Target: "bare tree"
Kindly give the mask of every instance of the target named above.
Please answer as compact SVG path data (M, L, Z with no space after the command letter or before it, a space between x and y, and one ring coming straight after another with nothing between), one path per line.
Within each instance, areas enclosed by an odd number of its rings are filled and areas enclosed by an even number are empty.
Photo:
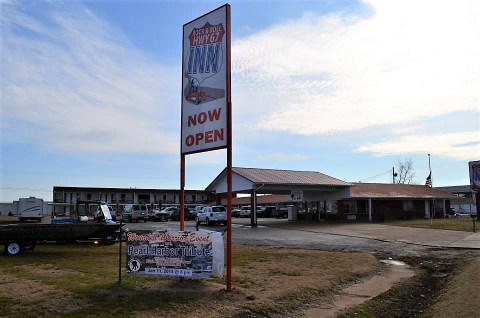
M405 159L402 161L399 159L397 162L397 174L398 176L397 183L402 184L410 184L415 176L415 174L413 166L413 160L411 159Z

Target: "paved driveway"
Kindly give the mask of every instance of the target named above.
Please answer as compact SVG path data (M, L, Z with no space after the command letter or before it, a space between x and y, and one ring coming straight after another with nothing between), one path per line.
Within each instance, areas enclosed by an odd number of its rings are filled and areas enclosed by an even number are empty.
M475 233L460 231L430 229L396 226L372 223L340 223L336 224L314 223L295 221L260 219L258 224L262 225L287 229L311 232L373 239L388 242L401 242L405 243L436 247L450 247L480 249L480 232ZM234 222L244 223L249 224L244 220Z
M480 251L480 233L473 233L457 231L424 229L364 223L347 223L329 224L321 223L293 222L282 219L258 219L258 227L250 227L250 219L242 219L234 218L232 226L233 243L257 244L279 246L304 247L319 249L334 249L368 251L382 251L399 255L408 252L416 253L431 247L441 247L477 249ZM164 222L127 223L126 227L133 229L179 230L179 222ZM226 226L215 226L207 227L203 225L199 228L222 232L226 230ZM195 221L186 221L185 229L191 231L195 230Z

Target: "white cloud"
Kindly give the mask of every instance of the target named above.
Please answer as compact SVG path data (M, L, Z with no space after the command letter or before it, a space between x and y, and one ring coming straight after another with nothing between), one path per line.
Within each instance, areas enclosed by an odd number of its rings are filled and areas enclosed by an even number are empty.
M291 153L272 152L272 153L268 152L269 153L264 153L259 155L259 160L264 161L303 161L309 159L308 156L302 154L296 153L289 154Z
M115 29L100 20L91 12L77 3L42 3L42 10L35 10L35 4L14 4L2 5L2 80L2 129L11 138L22 140L34 138L45 146L74 152L87 152L98 151L178 153L178 136L166 130L171 121L163 119L168 115L166 108L170 98L167 93L173 84L167 81L172 70L158 64L152 58L136 49Z
M263 130L282 131L306 135L325 134L423 120L458 111L478 111L480 107L480 29L480 3L476 1L373 1L365 1L372 9L372 15L355 17L337 14L322 16L309 15L299 20L275 26L256 34L234 42L232 50L233 66L233 82L238 91L234 92L234 104L239 106L238 112L242 115L250 114L258 119L249 127Z
M353 151L358 152L371 152L378 156L391 155L402 155L408 153L430 153L434 155L461 160L471 160L480 158L480 132L477 130L442 134L426 135L409 135L398 139L369 144L358 148Z

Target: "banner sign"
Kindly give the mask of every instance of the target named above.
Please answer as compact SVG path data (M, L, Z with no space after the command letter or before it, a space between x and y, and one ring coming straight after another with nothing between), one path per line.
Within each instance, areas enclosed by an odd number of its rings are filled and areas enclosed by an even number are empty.
M224 255L223 238L220 232L198 231L160 231L139 230L127 232L126 236L127 254L127 273L136 274L167 276L194 278L223 277L224 263Z
M183 26L182 96L181 149L182 154L207 151L227 147L227 102L228 90L227 79L230 73L227 61L230 57L229 52L229 41L227 41L227 13L228 5L225 5Z
M480 161L471 161L473 162L469 162L469 167L470 183L472 192L480 192Z

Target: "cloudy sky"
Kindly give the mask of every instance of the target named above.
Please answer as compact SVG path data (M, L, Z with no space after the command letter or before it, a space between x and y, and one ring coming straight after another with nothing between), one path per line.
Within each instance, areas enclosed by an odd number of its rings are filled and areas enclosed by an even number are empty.
M232 35L233 166L318 171L346 181L391 182L391 169L400 161L413 160L417 183L423 185L428 174L428 154L431 153L433 186L468 184L468 161L480 159L480 2L475 0L435 1L326 1L249 0L231 1ZM105 0L101 1L26 1L0 0L1 30L0 72L1 76L1 113L0 202L10 202L18 197L35 196L50 200L53 186L133 187L142 188L179 188L181 63L182 25L225 3L216 1ZM218 151L186 156L186 188L203 190L226 165L226 152Z

